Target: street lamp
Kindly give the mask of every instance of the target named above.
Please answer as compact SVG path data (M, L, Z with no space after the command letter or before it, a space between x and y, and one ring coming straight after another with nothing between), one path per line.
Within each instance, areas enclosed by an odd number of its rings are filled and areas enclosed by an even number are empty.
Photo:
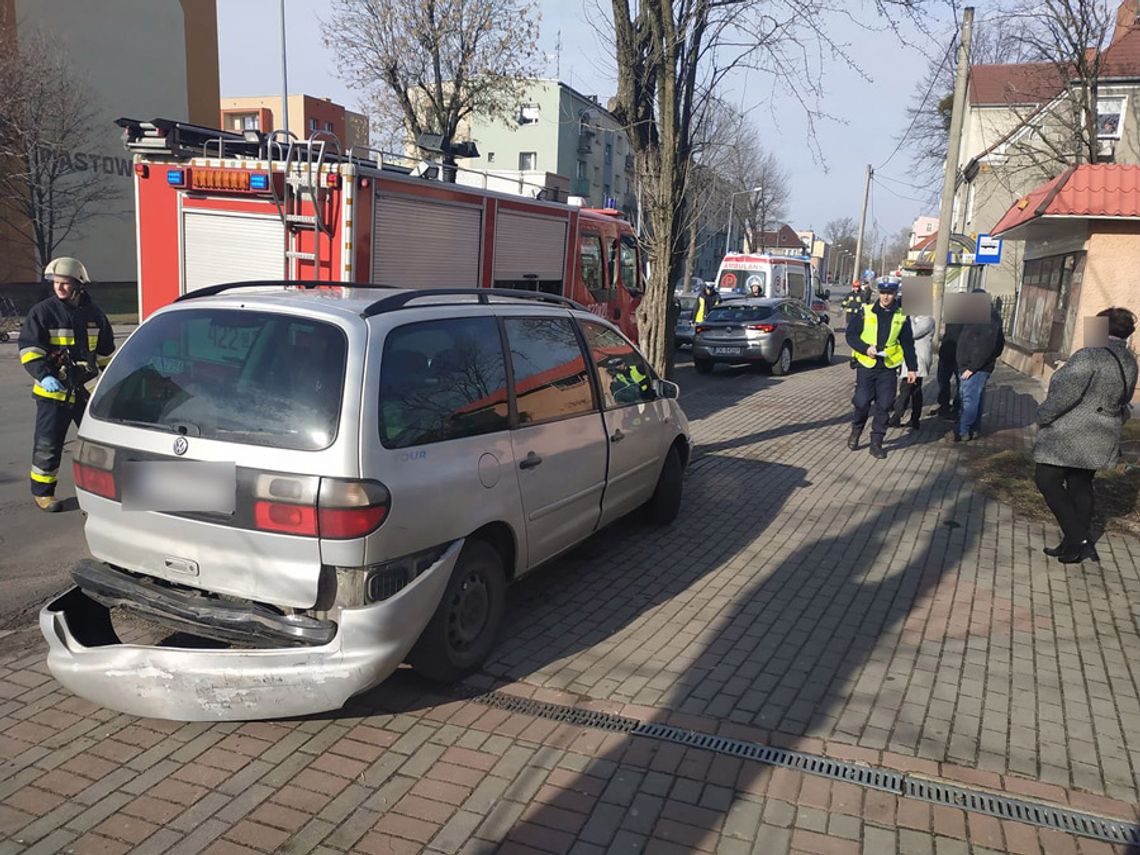
M730 204L726 240L725 255L729 253L731 245L732 227L733 221L732 217L734 198L737 195L748 194L762 191L762 186L758 186L747 190L738 191L730 194Z

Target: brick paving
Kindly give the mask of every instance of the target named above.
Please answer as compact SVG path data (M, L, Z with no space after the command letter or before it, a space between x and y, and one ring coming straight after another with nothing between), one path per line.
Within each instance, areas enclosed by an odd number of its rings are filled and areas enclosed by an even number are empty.
M852 373L840 365L777 377L729 369L699 378L682 367L683 402L699 442L681 518L668 530L626 520L512 589L502 638L483 675L462 686L471 694L497 685L502 691L933 776L1125 819L1136 817L1140 787L1140 541L1113 533L1099 545L1104 563L1068 569L1039 553L1056 533L976 493L959 472L959 449L940 440L947 423L930 422L917 437L891 436L885 463L844 448ZM650 739L581 728L444 697L405 671L335 714L284 722L189 724L133 719L70 696L47 675L37 629L4 637L0 660L0 852L563 852L870 853L1112 853L1104 844ZM1024 446L1039 386L1003 370L991 382L987 444Z

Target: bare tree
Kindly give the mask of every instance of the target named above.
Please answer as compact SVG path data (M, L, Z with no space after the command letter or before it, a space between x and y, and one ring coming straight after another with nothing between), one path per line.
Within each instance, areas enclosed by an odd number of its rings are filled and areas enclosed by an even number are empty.
M1054 80L1056 97L1033 93L1047 103L1026 105L1026 93L1010 92L1010 105L1019 126L1010 139L1010 159L1001 171L1006 182L1020 186L1027 170L1037 177L1050 176L1070 163L1095 162L1098 156L1097 93L1105 45L1113 23L1112 6L1105 0L1014 0L975 29L971 60L974 65L1005 63L1040 63L1045 65L1043 78ZM907 114L911 118L906 142L911 151L916 186L929 186L932 197L938 192L935 179L943 169L947 147L954 73L951 49L943 56L933 57Z
M692 173L695 120L702 94L716 90L723 77L736 68L749 66L790 90L804 104L811 127L824 115L816 106L822 94L819 69L828 52L857 67L852 57L826 31L824 21L854 15L848 6L829 0L673 0L611 0L619 84L613 111L626 128L633 148L645 223L643 234L653 265L646 293L638 309L639 340L656 369L668 376L672 368L672 286L682 271L686 247L686 193ZM877 0L868 6L879 16L915 12L922 0ZM808 141L818 153L814 136Z
M1060 96L1049 108L1057 122L1043 121L1035 124L1025 117L1027 124L1034 131L1023 139L1022 148L1036 155L1031 159L1061 167L1073 163L1095 163L1098 158L1098 91L1106 44L1114 21L1113 8L1104 0L1024 0L1009 13L1009 20L1027 60L1052 64Z
M441 134L444 162L454 166L454 159L447 152L470 115L504 119L516 109L527 78L533 78L539 70L538 17L533 3L522 0L333 0L331 17L322 23L325 43L336 48L340 75L350 86L363 92L374 117L402 126L413 141L423 133Z
M739 171L729 173L730 180L739 188L751 191L741 195L739 207L734 206L741 234L747 234L749 246L758 247L762 242L761 233L775 229L784 223L791 194L791 181L787 170L781 165L773 152L763 150L753 138L742 142L737 149Z
M58 246L90 220L103 214L119 194L110 174L80 168L71 156L74 151L85 151L102 135L102 119L91 91L69 65L67 51L49 34L33 31L21 36L20 44L8 43L0 54L0 221L16 239L33 250L40 270L49 262Z

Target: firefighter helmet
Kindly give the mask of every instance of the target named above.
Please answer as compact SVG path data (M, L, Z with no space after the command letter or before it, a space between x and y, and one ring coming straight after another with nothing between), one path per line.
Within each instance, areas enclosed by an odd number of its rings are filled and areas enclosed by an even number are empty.
M49 262L44 271L44 276L64 276L74 279L83 284L89 283L89 277L85 267L79 260L71 257L57 257Z

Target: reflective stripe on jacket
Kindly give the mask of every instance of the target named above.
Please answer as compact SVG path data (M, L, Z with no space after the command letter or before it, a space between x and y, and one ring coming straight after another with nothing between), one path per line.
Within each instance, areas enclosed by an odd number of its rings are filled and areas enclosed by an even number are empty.
M887 338L885 348L881 351L884 364L886 368L897 368L903 363L904 355L899 338L907 318L900 308L895 310L891 317L891 325ZM868 346L876 346L878 341L878 317L873 305L864 307L861 341ZM867 355L864 349L853 354L859 363L869 368L875 367L876 359Z

